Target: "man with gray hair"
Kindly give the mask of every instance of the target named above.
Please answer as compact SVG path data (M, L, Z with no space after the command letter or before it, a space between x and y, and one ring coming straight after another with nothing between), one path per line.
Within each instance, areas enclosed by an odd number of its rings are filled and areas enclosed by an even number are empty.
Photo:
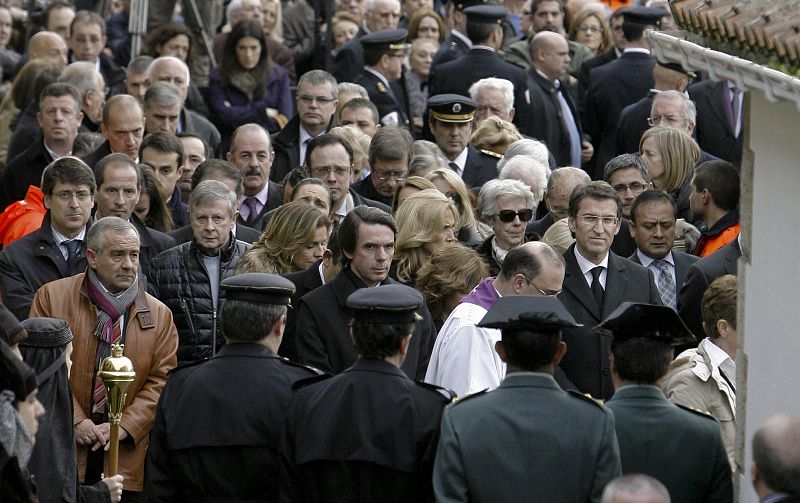
M147 440L155 417L155 407L166 382L168 372L175 367L178 339L170 310L156 298L147 294L138 276L140 242L138 233L132 224L112 215L99 220L88 230L86 256L88 264L84 272L46 284L37 291L31 310L31 317L49 317L68 321L73 335L73 363L70 375L70 386L72 393L74 434L77 447L77 471L84 483L91 484L99 480L104 468L104 448L108 446L110 429L105 390L102 381L96 377L98 368L105 357L110 356L112 344L124 343L126 356L130 358L136 372L135 378L128 388L119 431L119 440L123 443L119 455L119 474L123 475L123 501L136 501L143 487L145 457L148 446Z
M214 356L224 343L224 338L218 326L219 302L224 295L220 292L219 284L222 279L232 276L240 258L250 248L246 243L236 240L232 231L238 213L236 196L224 183L214 180L207 180L197 185L192 192L189 202L189 215L194 239L163 252L155 257L147 275L149 288L157 298L163 299L175 315L175 324L178 330L180 340L177 357L179 365Z
M547 184L548 179L551 173L549 167L530 157L522 155L514 156L509 162L505 163L499 173L498 179L512 179L520 181L529 187L534 197L535 206L538 207L543 199Z
M204 117L208 115L208 111L199 90L191 83L189 68L183 61L171 56L163 56L153 60L148 70L146 85L149 86L156 82L167 82L173 85L180 91L183 103L177 127L177 132L193 132L202 138L211 149L212 153L217 155L221 141L221 135L215 126Z
M180 92L174 85L166 82L154 82L147 90L144 96L143 102L143 106L145 121L145 134L160 132L164 132L176 134L183 102Z
M506 366L495 350L496 343L500 340L500 330L476 327L499 298L517 295L554 295L560 291L564 276L564 259L548 245L541 242L530 242L512 249L506 255L499 274L495 277L488 277L460 302L448 317L438 335L433 349L425 378L425 382L451 389L460 397L497 387L505 376Z
M141 103L148 88L147 82L148 70L154 59L153 57L145 55L140 55L133 59L128 65L126 69L126 77L124 82L127 94L136 97Z
M83 119L80 132L98 132L102 119L103 108L106 100L105 95L105 81L101 73L97 71L94 63L86 62L74 62L65 67L57 81L73 85L80 92L81 102L81 109L83 113Z
M469 95L478 105L475 111L474 118L477 124L491 116L496 116L508 122L512 122L515 114L514 101L514 87L513 83L506 79L502 79L494 77L490 77L479 80L469 87Z
M525 229L527 233L535 232L541 237L553 223L568 216L568 208L570 195L576 187L589 183L591 179L585 171L574 167L564 167L553 170L548 180L544 198L549 211L545 216L538 220L530 222Z
M653 477L643 474L632 474L618 477L609 482L603 491L601 503L671 503L671 501L669 493L662 483Z
M752 483L761 503L796 503L800 501L800 417L780 414L769 418L755 434L752 441Z
M286 125L283 129L272 137L274 156L270 179L278 183L282 182L284 177L293 169L304 164L307 144L313 138L330 130L333 124L333 115L337 108L338 90L336 79L330 74L322 70L312 70L302 75L298 83L296 94L296 101L297 113Z

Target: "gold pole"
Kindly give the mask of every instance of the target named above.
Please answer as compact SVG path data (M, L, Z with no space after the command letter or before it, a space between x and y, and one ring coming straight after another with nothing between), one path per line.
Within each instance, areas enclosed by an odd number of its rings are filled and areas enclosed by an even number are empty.
M112 344L111 349L112 355L103 360L98 371L98 378L103 382L106 389L106 406L108 411L110 426L109 467L107 476L115 476L118 472L119 436L119 427L126 398L128 385L133 382L135 375L133 364L128 358L123 356L124 344Z

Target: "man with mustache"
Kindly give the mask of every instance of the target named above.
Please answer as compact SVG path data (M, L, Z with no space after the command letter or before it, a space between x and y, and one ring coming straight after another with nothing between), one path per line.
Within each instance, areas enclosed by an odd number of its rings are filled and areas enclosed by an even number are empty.
M86 270L85 237L91 215L96 187L94 175L85 163L74 157L67 156L59 159L47 166L42 177L42 190L47 211L40 229L10 244L0 252L0 282L3 294L3 302L19 320L27 319L35 292L45 283L77 274Z
M227 154L227 160L235 165L239 169L243 179L244 192L238 202L239 216L236 223L256 229L261 229L264 215L282 204L282 191L280 185L270 181L270 171L274 157L270 137L266 130L258 124L251 123L241 126L235 130L231 138L230 150Z

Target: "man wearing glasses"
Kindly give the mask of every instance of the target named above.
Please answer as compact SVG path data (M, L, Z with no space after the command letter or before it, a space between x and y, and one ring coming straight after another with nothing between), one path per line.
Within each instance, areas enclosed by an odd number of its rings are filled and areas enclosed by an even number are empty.
M404 59L410 47L405 41L408 35L407 30L397 29L376 31L362 37L361 42L364 52L364 67L355 83L364 87L367 91L370 99L376 106L378 110L380 123L385 126L408 125L408 110L405 90L399 81L402 75Z
M353 185L353 189L363 196L391 206L397 184L406 178L409 161L412 155L413 140L409 132L404 127L390 126L379 130L371 140L369 154L370 175Z
M609 399L613 393L609 359L609 339L591 330L624 301L662 305L660 294L651 271L610 251L614 236L620 231L622 204L616 192L607 182L594 181L575 189L570 198L568 224L577 241L564 253L566 266L564 282L559 298L582 327L565 329L562 337L569 349L556 372L556 378L563 389L573 389L599 399Z
M58 159L46 167L42 176L42 191L44 195L44 204L47 209L42 225L38 230L11 243L0 252L0 284L3 294L3 302L18 319L23 320L28 318L34 295L38 288L48 282L74 275L84 271L87 265L85 253L86 248L85 237L93 208L96 185L94 174L84 162L74 157L66 156Z
M452 311L439 333L433 349L425 378L425 382L452 389L460 398L483 390L496 388L505 377L506 365L495 350L495 345L501 338L500 330L476 326L500 297L519 295L541 295L554 296L560 293L565 271L563 258L548 245L538 241L524 244L510 250L506 255L499 274L484 280Z
M338 102L338 91L337 82L331 74L322 70L312 70L302 75L298 82L296 103L297 113L286 125L283 129L272 137L274 152L274 157L269 179L279 184L292 169L304 165L308 143L315 137L327 132L332 126L334 113Z

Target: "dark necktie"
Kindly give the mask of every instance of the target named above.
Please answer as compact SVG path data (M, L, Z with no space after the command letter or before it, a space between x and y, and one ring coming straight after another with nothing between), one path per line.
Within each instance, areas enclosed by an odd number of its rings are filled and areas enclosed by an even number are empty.
M248 215L247 219L245 223L248 225L252 224L258 216L257 209L257 202L258 202L256 197L250 196L245 199L244 202L249 209Z
M676 289L675 282L670 270L671 264L664 260L654 260L653 263L659 272L656 277L657 285L663 304L676 310Z
M600 310L602 311L604 298L604 290L600 282L600 276L604 269L601 265L592 269L591 271L593 279L591 287L592 292L596 302Z
M65 241L62 244L67 248L68 254L67 259L67 263L70 267L74 266L77 262L79 258L82 241L77 239Z
M448 164L451 169L457 173L459 172L459 168L458 164L452 161L451 160Z

